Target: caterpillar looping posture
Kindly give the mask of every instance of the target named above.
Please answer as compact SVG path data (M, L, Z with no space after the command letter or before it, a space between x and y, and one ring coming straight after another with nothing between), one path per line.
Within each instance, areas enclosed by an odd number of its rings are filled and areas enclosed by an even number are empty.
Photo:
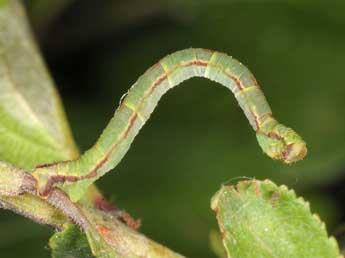
M256 133L259 144L265 153L271 158L281 160L286 163L291 163L302 159L307 153L306 144L298 134L291 129L279 123L273 118L271 110L257 82L251 72L242 64L235 59L223 53L204 49L186 49L167 56L146 71L134 84L121 102L113 117L94 146L84 153L79 159L38 167L32 173L37 180L41 196L48 195L52 187L58 184L68 193L73 202L80 199L87 187L100 177L117 165L128 150L136 135L149 118L161 97L171 88L192 77L204 77L223 85L232 91Z

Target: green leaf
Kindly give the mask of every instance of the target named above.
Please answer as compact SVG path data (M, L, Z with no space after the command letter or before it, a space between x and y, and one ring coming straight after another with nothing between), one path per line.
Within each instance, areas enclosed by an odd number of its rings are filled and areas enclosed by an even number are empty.
M294 190L288 190L286 186L277 186L272 182L268 180L262 181L250 180L240 182L235 186L223 186L212 199L212 209L216 211L219 225L222 234L223 242L229 257L236 258L250 258L254 257L259 258L277 257L282 258L292 258L296 257L311 258L335 258L340 256L337 244L334 238L329 238L326 231L324 223L321 222L318 216L311 214L309 204L301 198L297 198Z
M80 230L78 226L71 224L66 224L63 231L56 233L51 237L49 241L49 245L52 250L52 257L55 258L94 258L89 247L86 236Z
M0 10L0 128L0 160L8 162L18 167L30 169L40 164L69 159L77 156L77 152L71 136L59 98L33 40L24 11L17 0L12 0Z
M12 1L1 1L0 16L0 149L0 161L5 161L16 167L30 169L39 164L60 160L73 158L77 153L58 97L32 38L31 32L28 25L25 13L18 0ZM0 207L10 209L39 223L48 224L54 227L58 228L69 219L44 200L31 194L12 196L20 193L22 181L24 177L22 171L1 162L0 179Z

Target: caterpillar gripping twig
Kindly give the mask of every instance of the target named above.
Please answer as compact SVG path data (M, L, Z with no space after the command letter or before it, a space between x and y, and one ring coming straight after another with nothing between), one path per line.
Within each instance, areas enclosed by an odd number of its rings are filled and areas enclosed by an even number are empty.
M271 110L256 80L252 74L245 66L235 59L223 53L204 49L186 49L167 56L150 68L136 81L120 104L113 117L94 146L83 154L79 159L36 168L32 173L38 182L40 194L46 195L54 185L59 184L70 196L73 201L79 200L87 187L104 174L115 167L127 152L136 135L149 118L161 97L170 89L178 85L182 82L192 77L204 77L223 85L232 91L257 135L258 142L265 153L272 158L281 160L286 163L290 163L300 160L306 155L307 151L305 143L300 136L291 129L279 123L273 118Z

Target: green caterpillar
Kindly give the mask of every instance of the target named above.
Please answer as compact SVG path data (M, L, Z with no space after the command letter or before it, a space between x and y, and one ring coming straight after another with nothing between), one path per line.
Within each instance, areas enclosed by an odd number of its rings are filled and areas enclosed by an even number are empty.
M281 160L286 163L291 163L302 159L307 153L306 144L297 133L281 124L274 119L270 108L265 97L252 73L242 64L235 59L225 54L205 49L186 49L167 56L151 67L135 82L121 102L113 117L94 146L84 153L79 159L42 166L35 169L32 173L38 182L38 188L41 195L48 195L52 187L58 184L68 193L73 201L79 200L88 186L118 164L128 150L136 135L149 118L161 97L171 88L192 77L204 77L223 85L232 91L250 123L256 133L259 144L265 153L271 158Z

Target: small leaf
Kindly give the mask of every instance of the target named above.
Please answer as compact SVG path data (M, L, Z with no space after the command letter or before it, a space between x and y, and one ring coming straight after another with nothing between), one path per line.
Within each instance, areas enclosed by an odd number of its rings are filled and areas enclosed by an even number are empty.
M340 256L338 247L334 238L329 238L326 231L324 223L321 222L318 216L311 214L309 204L301 198L297 198L294 191L288 190L286 186L277 186L272 182L267 180L263 181L252 180L248 181L241 181L235 186L223 186L217 194L213 197L211 206L216 212L219 225L222 233L223 243L226 249L228 256L234 258L270 257L289 258L301 257L306 258L336 258Z
M95 257L92 254L87 241L86 235L80 231L79 227L75 225L71 224L65 224L62 232L55 233L49 240L49 245L52 250L52 258L91 258Z

